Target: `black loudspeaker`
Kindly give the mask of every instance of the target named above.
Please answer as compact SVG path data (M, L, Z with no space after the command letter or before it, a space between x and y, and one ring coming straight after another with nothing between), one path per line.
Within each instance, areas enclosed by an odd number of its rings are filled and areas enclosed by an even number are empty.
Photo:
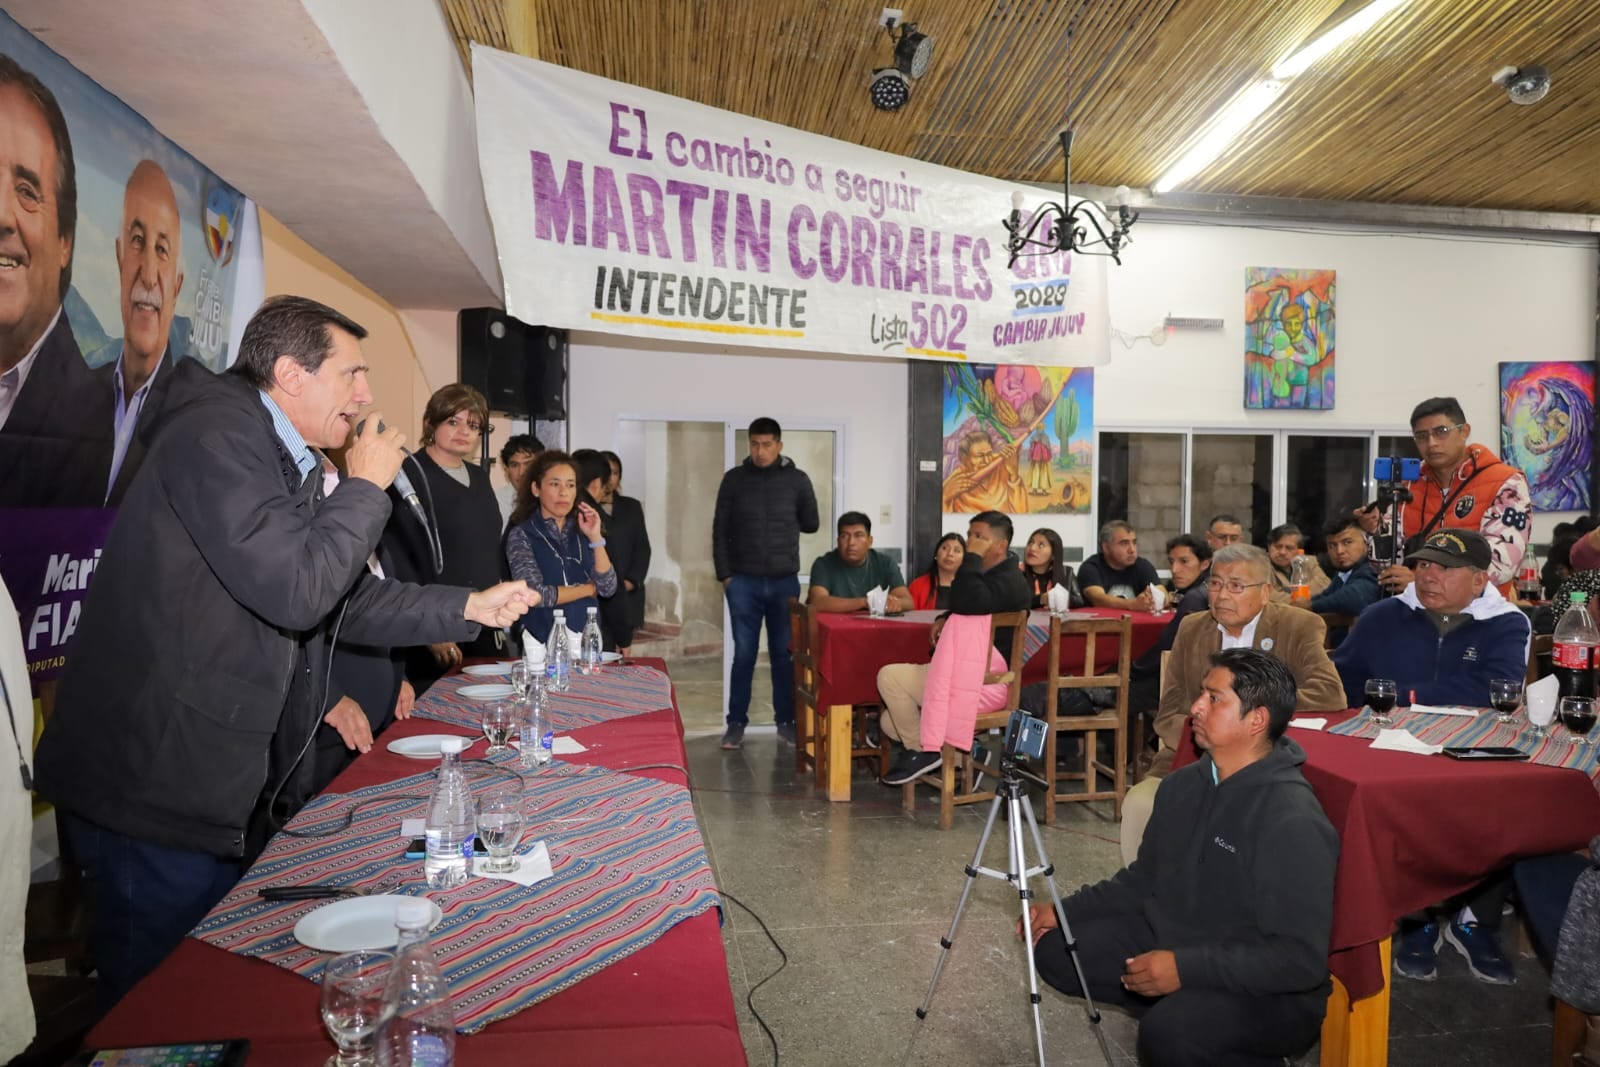
M531 419L557 420L566 418L566 371L568 344L566 331L556 328L528 325L494 308L462 309L458 315L458 380L483 392L491 411Z

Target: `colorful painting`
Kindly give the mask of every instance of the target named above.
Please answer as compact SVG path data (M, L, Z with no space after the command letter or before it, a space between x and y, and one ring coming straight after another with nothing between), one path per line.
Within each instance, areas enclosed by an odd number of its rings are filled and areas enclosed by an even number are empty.
M1499 366L1501 437L1501 457L1526 474L1534 508L1540 511L1587 511L1591 508L1590 475L1593 418L1596 383L1594 365L1589 362L1503 362Z
M1245 405L1247 409L1332 410L1335 398L1335 270L1303 270L1268 268L1247 268Z
M1089 368L953 364L944 369L943 420L943 511L950 513L975 513L993 509L1009 514L1045 513L1086 515L1090 511L1093 465L1093 371Z

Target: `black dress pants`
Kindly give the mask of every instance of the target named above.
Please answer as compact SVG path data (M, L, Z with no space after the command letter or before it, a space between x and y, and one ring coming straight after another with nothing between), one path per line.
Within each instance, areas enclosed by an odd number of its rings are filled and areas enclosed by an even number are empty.
M1130 993L1121 984L1126 959L1157 948L1153 933L1140 915L1073 923L1079 958L1096 1005L1118 1005L1141 1019L1137 1044L1139 1062L1147 1067L1281 1067L1284 1057L1302 1054L1318 1040L1323 1014L1322 1007L1309 1008L1306 997L1295 995L1249 995L1218 990L1182 988L1166 997L1150 998ZM1041 976L1048 984L1070 997L1082 994L1061 930L1052 930L1040 939L1033 953Z

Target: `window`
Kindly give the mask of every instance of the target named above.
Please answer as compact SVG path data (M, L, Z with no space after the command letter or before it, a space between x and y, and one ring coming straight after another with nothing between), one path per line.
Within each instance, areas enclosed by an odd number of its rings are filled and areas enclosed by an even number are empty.
M1219 434L1196 432L1192 438L1193 463L1190 480L1190 525L1196 533L1203 530L1212 517L1218 514L1231 514L1241 523L1245 540L1254 544L1265 544L1272 522L1272 485L1274 434Z
M1165 566L1163 547L1168 539L1184 529L1183 494L1185 464L1185 435L1181 433L1130 433L1102 432L1099 436L1099 484L1096 531L1093 537L1098 540L1098 526L1116 519L1127 519L1139 534L1142 554ZM1089 551L1099 551L1097 543Z
M1306 550L1313 553L1322 551L1325 526L1336 517L1368 502L1367 487L1370 471L1371 435L1349 436L1331 436L1291 433L1286 436L1285 521L1294 523L1304 533Z
M1137 528L1146 558L1160 559L1159 547L1178 531L1201 533L1212 516L1226 513L1239 518L1247 541L1265 547L1271 527L1290 520L1302 529L1312 550L1321 549L1323 528L1333 517L1372 500L1371 468L1373 455L1416 456L1416 451L1408 435L1360 428L1318 433L1278 429L1263 431L1192 429L1148 431L1105 427L1098 434L1098 523L1124 517Z

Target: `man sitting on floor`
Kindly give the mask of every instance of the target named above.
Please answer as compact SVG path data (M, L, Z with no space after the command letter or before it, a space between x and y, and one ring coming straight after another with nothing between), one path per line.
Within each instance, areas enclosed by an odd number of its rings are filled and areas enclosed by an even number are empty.
M899 566L887 555L872 548L871 521L866 515L857 510L842 514L837 523L837 540L835 549L817 558L810 569L807 604L815 610L823 612L852 612L868 608L866 592L880 587L889 593L885 609L893 613L912 609L912 599Z
M1207 754L1171 775L1159 793L1137 860L1109 879L1080 889L1063 902L1090 994L1099 1003L1124 1007L1141 1018L1137 1041L1139 1063L1157 1065L1276 1065L1307 1050L1317 1039L1330 989L1328 966L1338 837L1300 770L1306 754L1284 732L1297 703L1295 681L1284 663L1254 648L1233 648L1211 654L1199 695L1189 709L1196 743ZM1050 985L1071 997L1082 991L1051 905L1030 907L1038 972Z
M1519 679L1525 675L1531 631L1528 618L1490 583L1491 547L1477 531L1451 529L1434 532L1406 561L1414 579L1402 595L1378 602L1365 611L1334 655L1349 707L1362 707L1366 681L1374 677L1395 680L1399 704L1486 706L1492 678ZM1515 972L1500 947L1497 936L1510 885L1509 873L1501 870L1461 898L1402 921L1394 946L1394 970L1404 977L1425 981L1436 978L1436 952L1443 939L1464 955L1473 973L1483 982L1512 984Z
M951 613L962 615L984 615L1028 610L1032 595L1029 584L1009 550L1014 530L1010 519L1002 513L990 511L975 516L970 522L964 560L950 587ZM890 664L879 670L877 685L884 704L879 726L885 736L901 744L892 766L882 780L887 785L902 785L938 768L941 760L939 751L921 752L921 708L929 668L927 664ZM995 632L995 645L1003 655L1009 654L1012 634L1009 628Z
M1210 655L1220 649L1257 648L1284 662L1297 683L1298 711L1342 710L1348 706L1338 676L1324 648L1325 626L1320 617L1290 606L1271 603L1270 561L1263 549L1236 543L1214 553L1208 585L1210 610L1189 615L1180 626L1164 675L1154 729L1161 743L1148 775L1126 792L1120 833L1125 860L1131 861L1149 818L1153 798L1176 753L1187 711L1209 667Z

